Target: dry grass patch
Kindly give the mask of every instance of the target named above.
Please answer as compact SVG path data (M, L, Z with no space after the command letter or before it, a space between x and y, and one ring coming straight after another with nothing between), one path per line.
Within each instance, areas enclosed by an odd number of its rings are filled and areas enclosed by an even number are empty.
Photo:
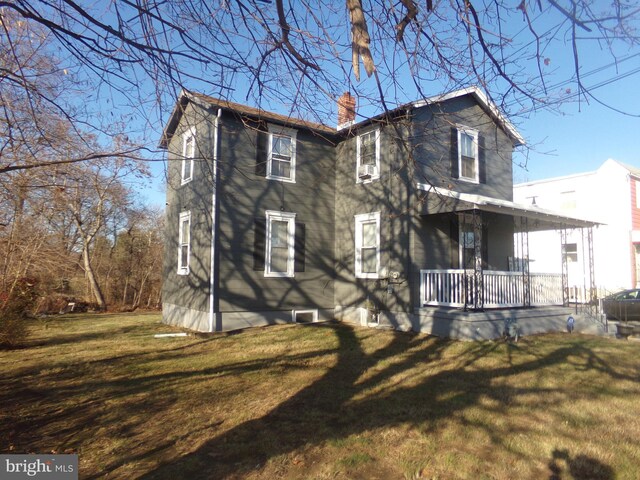
M68 316L34 324L31 344L23 349L0 352L0 452L78 452L82 478L373 479L377 478L494 479L635 479L640 468L640 347L638 343L562 334L526 337L516 345L494 342L466 343L440 340L432 337L330 325L290 325L250 330L231 335L155 339L152 334L173 331L154 314Z

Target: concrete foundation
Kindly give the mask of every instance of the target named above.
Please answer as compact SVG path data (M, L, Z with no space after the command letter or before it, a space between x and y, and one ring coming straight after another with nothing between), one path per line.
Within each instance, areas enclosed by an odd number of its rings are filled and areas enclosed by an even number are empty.
M441 337L462 340L482 340L493 339L501 337L504 331L506 320L516 321L520 335L526 335L558 331L566 331L566 323L569 316L574 316L576 332L593 330L593 321L576 314L571 308L561 307L537 307L533 308L495 310L475 312L449 308L420 308L417 314L409 314L402 312L383 311L379 313L377 322L363 321L360 309L344 309L340 320L351 323L373 327L388 328L404 331L412 331L429 334Z
M250 312L244 311L215 313L212 326L210 323L209 312L203 312L165 303L163 303L163 323L201 332L215 332L230 331L254 327L291 323L295 321L295 312L298 312L298 318L313 319L312 321L328 321L334 318L334 309L297 308L293 310ZM308 314L303 317L299 314Z

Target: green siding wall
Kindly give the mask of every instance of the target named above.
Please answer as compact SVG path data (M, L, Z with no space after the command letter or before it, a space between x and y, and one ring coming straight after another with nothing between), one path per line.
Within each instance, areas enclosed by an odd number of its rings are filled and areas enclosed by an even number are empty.
M204 317L196 312L209 312L212 211L212 192L216 192L217 211L215 272L217 328L225 330L224 318L233 319L232 329L246 321L243 312L253 312L267 323L288 318L285 313L294 309L319 309L326 316L335 306L347 310L365 306L367 299L375 302L381 309L404 314L413 313L419 302L419 270L426 268L451 268L456 250L452 244L450 215L421 216L423 192L416 190L415 183L426 183L458 191L512 200L511 140L470 97L462 97L438 105L415 109L393 119L391 124L380 123L380 178L370 183L356 183L356 132L342 132L334 137L326 138L305 129L298 129L296 147L296 183L269 180L257 172L258 122L224 109L219 124L217 184L213 183L214 122L217 111L189 104L168 149L167 229L163 301L175 315L184 315L185 308L197 313L189 315L200 322ZM294 278L266 278L263 270L254 270L255 221L265 219L266 210L296 213L296 224L305 226L305 270L295 272ZM451 127L458 124L477 129L484 138L487 183L477 185L451 177ZM355 278L355 215L380 211L381 227L381 279ZM509 216L487 215L489 268L507 270L507 257L513 255L513 226ZM177 156L182 150L182 131L192 125L197 127L198 157L192 182L180 186L180 161ZM179 212L191 211L191 273L186 277L177 274ZM399 272L399 278L390 278L392 272ZM258 318L247 324L260 324Z
M211 210L212 202L213 128L214 112L189 104L175 134L169 143L168 150L166 224L164 266L163 303L192 309L203 312L209 312L211 235ZM190 271L189 275L177 275L178 262L179 220L180 212L191 211L191 240ZM181 179L183 132L192 126L196 127L196 149L192 182L181 185Z
M513 197L512 162L512 142L505 133L479 105L469 95L434 105L425 106L413 112L411 141L416 163L416 179L435 186L449 189L464 193L472 193L511 201ZM484 150L486 170L486 183L476 184L453 178L451 174L451 128L457 125L462 125L477 130L484 139Z
M334 252L334 199L335 168L334 143L304 130L298 130L296 144L296 183L269 180L256 174L257 131L231 114L226 114L221 122L220 173L218 263L219 312L279 310L297 308L334 308L333 264ZM265 278L264 271L254 271L254 220L264 220L266 210L296 213L296 222L305 224L305 272L295 272L294 278Z
M406 136L407 129L402 119L396 119L396 126L380 124L380 178L369 183L356 183L357 149L356 137L352 136L337 147L336 189L336 305L343 307L364 307L368 299L382 309L404 310L412 306L408 281L412 275L409 255L410 221L412 210L409 194L411 190L409 173L410 169L406 162L406 152L401 140ZM383 275L378 279L364 279L355 277L355 215L380 212L381 267ZM389 280L390 272L398 272L400 278Z

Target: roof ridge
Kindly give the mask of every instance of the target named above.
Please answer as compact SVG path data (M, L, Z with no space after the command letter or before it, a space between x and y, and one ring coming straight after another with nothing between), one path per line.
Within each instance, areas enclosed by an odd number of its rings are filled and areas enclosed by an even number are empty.
M224 108L228 108L237 112L268 119L292 125L302 126L310 129L322 131L324 133L331 133L336 134L338 133L336 129L322 123L314 122L290 115L285 115L260 108L210 96L199 92L184 91L183 94L195 100L200 100L212 105Z

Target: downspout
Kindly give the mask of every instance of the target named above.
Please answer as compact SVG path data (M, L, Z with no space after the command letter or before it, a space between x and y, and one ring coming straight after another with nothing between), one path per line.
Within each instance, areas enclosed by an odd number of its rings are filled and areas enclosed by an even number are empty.
M210 270L210 296L209 301L210 305L209 318L209 332L214 332L216 316L215 311L215 265L217 218L216 219L217 181L218 147L219 139L219 123L222 113L222 109L218 109L217 114L214 120L214 140L213 151L212 194L211 227Z

